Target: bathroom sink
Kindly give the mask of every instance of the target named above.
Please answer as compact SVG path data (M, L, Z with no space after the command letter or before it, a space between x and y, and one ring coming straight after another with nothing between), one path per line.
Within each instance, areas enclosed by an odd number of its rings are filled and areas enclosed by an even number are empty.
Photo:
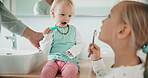
M36 51L24 50L12 50L0 49L0 74L25 74L29 73L34 70L38 68L40 66L47 61L47 55L44 54L44 53Z

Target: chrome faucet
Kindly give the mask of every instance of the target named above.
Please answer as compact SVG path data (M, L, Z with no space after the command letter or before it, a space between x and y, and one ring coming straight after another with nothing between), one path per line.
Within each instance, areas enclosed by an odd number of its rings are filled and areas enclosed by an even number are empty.
M15 49L16 51L17 47L17 43L16 38L17 40L16 34L15 36L14 32L12 36L5 36L6 39L10 39L12 42L12 49Z

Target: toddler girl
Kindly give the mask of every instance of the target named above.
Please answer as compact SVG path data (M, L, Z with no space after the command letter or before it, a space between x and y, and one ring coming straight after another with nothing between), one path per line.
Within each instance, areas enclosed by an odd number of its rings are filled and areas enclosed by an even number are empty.
M52 29L48 28L44 31L44 37L42 41L40 41L41 51L47 54L48 54L48 61L44 67L43 68L41 74L41 78L55 78L57 72L60 72L62 76L62 78L76 78L78 73L79 66L79 62L77 57L82 51L84 45L82 42L81 37L79 33L76 28L72 25L68 24L73 16L74 16L75 10L74 5L72 1L73 0L54 0L51 7L51 17L54 22L55 22L55 26L59 26L56 30L52 31L50 30Z

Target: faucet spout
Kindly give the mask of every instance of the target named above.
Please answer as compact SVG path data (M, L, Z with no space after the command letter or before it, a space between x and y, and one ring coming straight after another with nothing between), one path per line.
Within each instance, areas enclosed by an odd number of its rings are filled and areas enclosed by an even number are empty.
M12 49L15 49L16 51L17 47L17 43L16 39L17 41L16 37L17 38L15 34L11 35L13 36L5 36L6 39L10 39L12 42Z

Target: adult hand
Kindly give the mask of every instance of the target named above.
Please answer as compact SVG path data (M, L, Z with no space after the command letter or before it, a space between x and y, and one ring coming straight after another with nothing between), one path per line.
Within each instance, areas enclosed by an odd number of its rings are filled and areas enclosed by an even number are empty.
M97 61L100 60L102 58L100 57L100 47L99 47L95 43L93 47L92 44L89 44L88 52L91 53L91 59L92 61ZM91 52L92 52L92 53Z
M29 40L32 44L34 46L38 49L39 49L40 45L39 46L39 41L43 39L43 33L36 32Z
M34 46L39 49L40 45L39 46L39 41L43 39L43 33L36 32L27 27L22 36L29 40L32 44Z

